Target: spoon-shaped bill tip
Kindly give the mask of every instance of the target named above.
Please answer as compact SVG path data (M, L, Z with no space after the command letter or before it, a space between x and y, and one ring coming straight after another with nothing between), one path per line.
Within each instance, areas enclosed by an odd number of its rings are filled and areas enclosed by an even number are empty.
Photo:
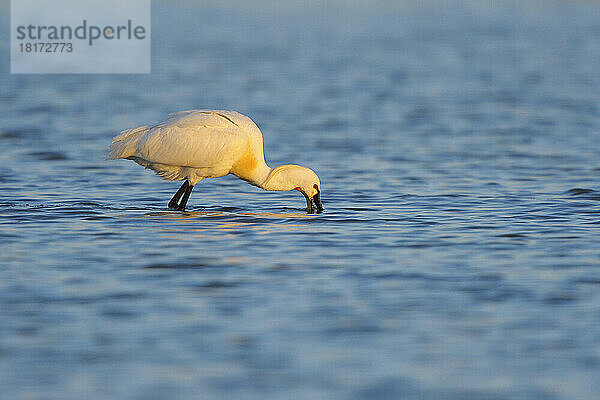
M320 192L318 192L313 196L313 200L316 210L317 213L321 213L324 209L320 198Z

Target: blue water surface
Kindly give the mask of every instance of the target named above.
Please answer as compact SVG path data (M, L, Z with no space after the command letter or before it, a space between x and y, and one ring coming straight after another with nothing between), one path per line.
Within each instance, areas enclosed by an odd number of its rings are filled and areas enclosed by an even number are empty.
M0 42L0 332L0 397L8 399L551 399L597 399L600 388L600 3L587 1L456 1L287 3L262 0L250 2L153 2L152 75L9 75L8 40ZM163 181L130 161L105 161L109 139L123 129L158 121L168 113L191 108L234 109L252 117L263 131L268 164L296 163L314 168L321 178L325 213L307 216L301 194L266 192L231 177L203 181L195 188L185 213L169 211L166 205L179 183ZM2 31L8 32L8 4L2 3Z

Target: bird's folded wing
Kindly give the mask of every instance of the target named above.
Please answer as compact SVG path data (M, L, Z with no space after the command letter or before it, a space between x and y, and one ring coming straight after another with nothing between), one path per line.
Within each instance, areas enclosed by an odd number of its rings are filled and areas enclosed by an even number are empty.
M169 119L166 123L155 126L139 139L135 156L151 162L175 166L181 166L197 168L229 168L241 155L245 150L248 144L248 135L236 125L219 123L218 126L202 125L202 122L206 123L210 121L190 121L184 115L182 117Z

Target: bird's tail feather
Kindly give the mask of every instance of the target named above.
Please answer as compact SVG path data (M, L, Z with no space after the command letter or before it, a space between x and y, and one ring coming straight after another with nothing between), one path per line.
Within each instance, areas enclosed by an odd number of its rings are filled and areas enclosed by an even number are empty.
M126 158L134 155L136 151L137 145L139 138L149 130L148 125L135 128L129 129L123 131L117 136L112 139L112 143L110 146L110 151L107 159L115 159Z

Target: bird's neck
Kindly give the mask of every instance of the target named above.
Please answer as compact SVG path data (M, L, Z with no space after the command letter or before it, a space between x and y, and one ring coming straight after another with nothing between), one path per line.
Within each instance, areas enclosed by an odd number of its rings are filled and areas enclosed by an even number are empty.
M265 189L264 185L267 181L270 174L272 170L266 163L262 163L264 164L258 166L247 176L241 177L249 183L255 186Z

